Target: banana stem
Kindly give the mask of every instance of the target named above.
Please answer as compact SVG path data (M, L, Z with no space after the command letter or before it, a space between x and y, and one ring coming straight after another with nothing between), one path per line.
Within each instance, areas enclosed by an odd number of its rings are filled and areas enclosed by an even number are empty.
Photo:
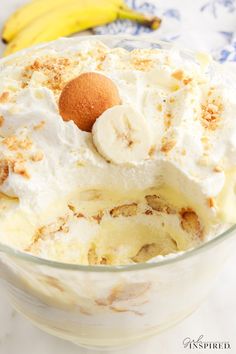
M162 21L161 20L161 19L155 16L149 16L136 11L125 6L126 7L121 7L118 11L118 19L128 19L132 21L135 21L154 30L158 29L159 28Z

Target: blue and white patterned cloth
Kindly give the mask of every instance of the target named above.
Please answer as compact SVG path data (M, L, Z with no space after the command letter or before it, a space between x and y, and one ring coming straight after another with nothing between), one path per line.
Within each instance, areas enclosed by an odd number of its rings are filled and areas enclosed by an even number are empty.
M210 51L214 58L218 60L222 63L227 62L236 62L236 0L147 0L126 0L128 5L139 11L157 15L163 19L161 27L157 31L153 31L138 24L128 21L118 21L95 29L95 34L129 34L136 35L147 34L161 40L178 42L181 46L200 51Z

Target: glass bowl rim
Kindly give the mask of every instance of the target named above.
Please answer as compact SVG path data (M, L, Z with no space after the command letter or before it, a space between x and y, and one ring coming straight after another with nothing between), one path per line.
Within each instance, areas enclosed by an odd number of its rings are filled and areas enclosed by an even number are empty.
M15 249L0 242L0 252L12 257L25 261L33 263L40 266L44 266L65 270L89 272L119 272L136 271L159 267L175 263L199 254L199 253L204 252L225 240L233 236L234 232L236 229L236 224L222 233L192 249L182 252L165 256L161 256L158 260L151 262L122 265L116 265L112 266L108 265L84 265L62 262L55 261L38 257L28 253ZM171 43L155 39L156 38L148 38L147 35L140 36L124 35L87 35L74 38L69 38L70 41L76 40L74 41L92 39L109 40L120 39L132 41L141 41L149 43L158 44L171 47L172 48L177 48L181 51L194 55L193 51L183 48L175 43ZM5 62L9 59L13 59L30 51L33 47L18 52L8 57L4 58L0 58L0 61ZM49 44L47 43L36 46L38 49L43 48ZM62 38L58 40L68 40L68 38Z

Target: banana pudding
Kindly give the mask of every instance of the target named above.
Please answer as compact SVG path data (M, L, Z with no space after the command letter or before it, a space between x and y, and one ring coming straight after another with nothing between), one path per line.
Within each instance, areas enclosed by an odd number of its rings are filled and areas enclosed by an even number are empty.
M191 63L175 49L167 50L155 48L128 50L108 47L98 40L63 39L2 60L0 64L0 209L0 242L20 250L43 258L70 263L100 265L104 264L115 265L152 261L159 257L184 251L197 246L235 223L236 144L235 101L235 89L225 83L220 74L213 76L208 65L202 62Z

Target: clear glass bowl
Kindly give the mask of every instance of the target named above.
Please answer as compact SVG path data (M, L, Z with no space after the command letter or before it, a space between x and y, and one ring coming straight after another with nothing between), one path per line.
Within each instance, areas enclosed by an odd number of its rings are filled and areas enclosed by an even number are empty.
M121 347L156 334L179 322L194 311L205 297L212 286L225 261L234 248L232 243L236 243L236 225L225 232L195 249L171 257L163 258L153 263L149 263L121 266L82 266L55 262L38 258L21 252L0 244L0 276L4 281L12 305L40 328L52 334L86 347L103 350ZM128 50L139 48L159 47L169 49L172 45L151 40L128 37L99 36L99 40L111 47L122 47ZM184 51L180 53L186 60L194 60L194 56L190 52ZM68 40L82 41L85 37ZM65 46L65 39L60 42ZM20 55L16 54L11 60Z

